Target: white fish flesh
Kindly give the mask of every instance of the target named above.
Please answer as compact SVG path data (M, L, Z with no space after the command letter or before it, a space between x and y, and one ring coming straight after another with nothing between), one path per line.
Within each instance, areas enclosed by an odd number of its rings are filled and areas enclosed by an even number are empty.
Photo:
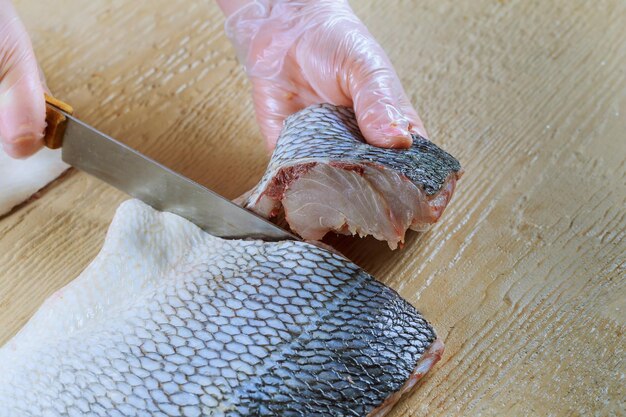
M403 243L406 229L424 231L439 219L451 198L457 181L461 175L461 167L456 159L423 137L414 134L412 147L408 149L383 149L367 144L360 132L352 109L324 104L309 107L287 118L266 173L258 185L244 197L243 206L267 218L278 216L282 212L291 229L307 240L320 240L329 231L347 234L369 235L387 241L392 250Z
M39 190L59 176L59 175L69 167L61 159L61 150L55 151L47 149L43 149L33 156L27 159L21 160L17 160L10 157L0 149L0 216L7 213L14 207L27 200Z
M79 277L48 299L19 333L0 349L0 416L382 416L439 359L443 348L430 325L409 303L341 256L303 242L232 241L213 237L189 222L172 214L158 212L132 199L119 207L100 253Z

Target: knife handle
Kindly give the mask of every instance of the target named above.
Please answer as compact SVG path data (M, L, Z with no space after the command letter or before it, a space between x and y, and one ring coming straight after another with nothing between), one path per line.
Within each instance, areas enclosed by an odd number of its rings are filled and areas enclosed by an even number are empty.
M47 105L46 108L46 121L47 125L44 137L44 142L45 146L51 149L57 149L62 147L63 139L67 123L67 119L64 113L69 114L73 114L73 108L68 104L44 93Z

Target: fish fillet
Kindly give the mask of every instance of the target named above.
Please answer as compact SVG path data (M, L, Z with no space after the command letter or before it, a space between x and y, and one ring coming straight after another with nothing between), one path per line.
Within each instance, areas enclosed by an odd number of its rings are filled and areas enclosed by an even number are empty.
M307 240L320 240L329 231L365 236L370 235L387 242L392 249L403 243L406 229L423 231L439 219L451 198L462 169L456 159L423 137L414 134L412 147L406 150L378 148L365 143L351 109L323 104L310 107L288 117L266 172L259 184L242 200L244 206L267 218L278 216L282 210L291 229Z
M0 149L0 216L6 213L19 204L27 200L34 194L57 177L69 167L61 161L61 151L54 151L47 149L43 149L33 156L24 160L17 160L10 157Z
M406 301L341 256L303 242L232 241L214 237L174 214L157 212L135 199L122 204L112 223L101 252L79 277L49 299L14 338L0 349L0 416L270 416L382 416L439 359L443 348L429 323Z

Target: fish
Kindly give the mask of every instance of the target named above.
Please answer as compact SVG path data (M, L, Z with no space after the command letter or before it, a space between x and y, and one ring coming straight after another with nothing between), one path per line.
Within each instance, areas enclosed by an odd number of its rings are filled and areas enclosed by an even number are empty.
M371 235L379 240L387 241L391 250L403 245L406 230L425 231L440 218L454 192L456 184L462 173L458 160L422 136L413 133L413 145L408 149L384 149L367 144L358 127L354 112L351 108L320 103L287 117L266 171L259 183L238 200L240 204L266 218L284 217L290 228L304 239L313 241L320 240L330 231L345 234L364 236Z
M21 160L13 159L0 149L0 217L7 214L15 207L31 198L34 194L63 173L70 167L61 160L61 152L48 149L43 149L34 155L27 159Z
M189 221L170 213L157 211L137 200L128 200L118 208L99 254L77 278L46 300L18 334L0 348L0 416L286 416L383 416L441 357L444 346L427 320L407 301L342 256L303 241L266 242L255 240L226 240L209 235Z

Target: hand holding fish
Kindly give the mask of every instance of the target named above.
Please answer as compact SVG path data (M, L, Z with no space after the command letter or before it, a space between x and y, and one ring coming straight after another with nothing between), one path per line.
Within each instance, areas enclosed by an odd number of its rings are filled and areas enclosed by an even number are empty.
M45 125L45 108L44 93L45 85L34 54L30 39L11 2L7 0L0 0L0 141L6 153L13 157L25 157L34 153L43 146L42 141Z
M313 104L325 103L354 107L359 126L367 142L376 146L392 148L407 148L412 144L411 132L427 137L423 124L410 102L390 61L381 47L351 10L346 0L217 0L220 6L227 16L226 29L251 80L257 119L269 147L274 148L286 117ZM46 88L34 54L30 39L10 0L0 0L0 126L0 143L8 155L18 158L30 156L42 147L42 139L45 126L45 105L43 93Z
M391 63L384 51L351 9L346 0L217 0L227 17L226 30L251 80L257 119L270 148L274 147L286 117L310 105L324 103L354 107L360 129L368 143L376 146L392 148L408 148L411 144L411 132L427 137L423 124L409 100Z

